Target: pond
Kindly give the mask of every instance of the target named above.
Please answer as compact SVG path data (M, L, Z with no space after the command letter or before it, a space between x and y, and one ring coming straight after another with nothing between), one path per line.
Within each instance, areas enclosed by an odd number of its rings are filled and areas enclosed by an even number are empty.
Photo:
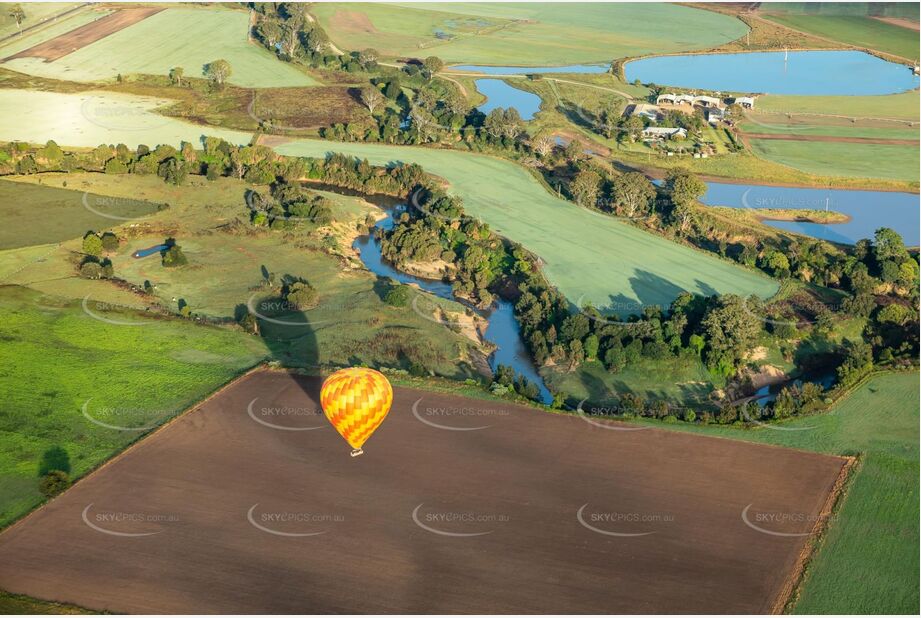
M169 245L163 244L158 245L136 251L132 255L133 258L142 258L162 252L169 248Z
M609 65L593 65L581 64L579 65L558 66L552 67L544 66L540 67L514 66L459 65L446 67L450 70L496 75L516 75L539 74L571 73L592 74L608 73Z
M498 347L489 357L489 365L494 371L499 364L511 366L517 374L521 375L537 385L540 391L540 400L546 404L552 403L553 398L533 364L521 338L519 325L515 317L512 303L500 299L488 312L476 311L488 319L488 326L484 334L484 339ZM441 298L455 300L451 284L409 275L398 270L382 257L379 239L373 234L359 237L355 242L355 247L359 252L361 260L370 271L381 277L388 277L405 284L415 284L421 289ZM373 199L374 203L384 208L388 216L377 223L376 228L383 231L388 231L393 228L394 222L391 214L405 211L405 205L400 204L395 206L386 199L382 200Z
M523 120L532 120L534 116L540 109L541 99L535 94L512 87L502 80L494 79L477 79L475 83L478 91L487 96L487 101L477 108L485 114L496 108L515 108Z
M759 185L707 183L708 189L701 201L708 205L738 208L777 208L822 210L826 209L845 214L852 218L846 223L824 224L789 221L764 221L769 226L825 240L852 245L862 238L871 238L879 227L888 227L901 234L908 247L919 246L919 227L921 223L921 199L918 194L894 192L814 189L781 187Z
M861 51L779 51L726 54L699 54L649 57L625 63L624 71L628 83L638 79L642 82L683 88L750 93L763 93L787 95L882 95L907 91L918 87L919 79L909 67L886 61Z

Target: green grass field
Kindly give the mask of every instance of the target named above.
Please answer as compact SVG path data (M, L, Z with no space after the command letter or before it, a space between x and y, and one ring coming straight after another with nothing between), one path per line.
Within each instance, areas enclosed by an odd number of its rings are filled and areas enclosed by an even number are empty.
M0 215L5 223L0 232L0 249L7 249L54 243L83 236L88 230L98 231L120 224L123 220L108 218L102 215L108 214L127 218L142 217L156 211L156 204L136 200L125 200L118 204L96 195L37 185L26 185L0 179Z
M756 121L743 123L739 127L745 132L771 134L791 134L809 136L824 136L858 138L891 139L917 140L919 136L918 127L911 128L904 123L874 123L870 126L866 123L857 124L845 121L840 124L820 123L810 123L810 119L815 117L798 117L801 121L791 122L783 115L759 115Z
M818 175L893 179L917 182L919 178L919 151L917 146L849 143L845 142L811 142L784 140L771 140L751 139L750 143L754 152L765 159Z
M88 82L115 78L119 74L143 73L165 75L172 67L181 66L189 77L201 77L204 64L222 58L231 64L233 72L229 82L244 87L292 87L313 85L317 82L291 65L277 60L270 52L247 40L249 12L212 7L202 8L182 7L165 10L50 63L38 58L23 58L5 62L2 66L21 72L50 78Z
M584 62L607 62L620 57L711 48L744 35L748 28L740 21L726 15L669 4L638 4L491 3L348 4L319 3L310 7L334 42L344 49L360 49L371 45L387 56L418 56L437 55L448 62L502 65L555 65ZM435 33L443 33L449 40L439 39Z
M758 98L756 112L760 111L795 114L839 115L860 118L878 118L919 121L919 90L889 95L871 96L805 96L783 95L765 95Z
M820 15L786 14L782 15L764 14L765 18L800 31L852 45L885 52L911 60L917 60L919 53L919 40L917 31L888 23L871 17L840 15Z
M792 611L799 614L916 614L919 608L919 463L919 375L915 373L878 375L835 406L829 413L785 422L781 427L795 431L765 428L746 430L729 427L670 425L664 427L839 455L861 455L861 466L851 480L847 494L809 566L804 584Z
M418 163L428 171L447 179L453 193L463 198L466 211L488 223L498 233L521 244L543 259L543 269L550 281L575 304L593 303L597 307L628 314L641 312L642 306L653 304L666 305L683 290L703 294L724 293L753 294L769 297L778 289L776 283L760 274L637 229L607 215L581 208L553 196L521 166L493 157L454 151L354 143L334 143L317 140L293 140L275 148L281 154L304 156L323 156L328 152L343 152L368 159L375 164L401 161Z
M101 195L171 204L171 208L113 229L125 240L117 253L111 256L116 276L140 287L148 280L155 286L152 298L135 296L130 290L105 282L78 278L73 258L80 249L79 238L55 245L0 252L0 280L64 298L81 299L89 295L91 308L97 303L134 307L156 305L177 313L180 299L195 313L212 318L232 319L238 307L251 299L258 310L260 300L276 300L278 291L264 286L265 272L274 274L277 280L286 275L306 278L319 292L319 305L312 310L274 317L291 324L263 323L264 339L275 358L290 366L343 365L358 362L396 367L416 360L441 375L463 379L473 374L469 362L477 345L466 336L405 308L391 307L382 301L381 285L352 255L346 233L375 208L362 200L326 193L336 204L333 212L339 222L329 231L340 240L337 255L323 250L320 231L308 226L293 232L258 230L250 227L243 193L250 185L229 178L211 182L196 176L178 189L152 176L112 176L101 174L46 174L41 177L46 185L60 185L66 180L76 196L87 189ZM133 251L162 243L167 235L175 237L189 261L188 267L164 269L158 254L140 259L132 258ZM464 314L460 304L444 300L442 307L453 314ZM34 188L35 177L20 177L22 189Z
M75 478L81 476L146 432L110 429L91 422L82 413L83 404L90 400L87 410L96 420L123 427L145 427L158 424L178 413L265 356L267 350L259 339L178 319L154 319L128 311L112 310L102 314L112 319L150 322L142 326L121 326L90 318L76 301L66 301L15 286L0 286L0 319L3 323L3 354L11 360L0 374L0 389L4 393L0 429L0 525L4 525L35 507L42 499L38 489L38 465L46 450L59 446L67 451Z
M17 595L0 591L0 613L7 615L22 615L29 614L52 615L83 614L95 614L99 612L87 610L76 606L39 600L22 595Z

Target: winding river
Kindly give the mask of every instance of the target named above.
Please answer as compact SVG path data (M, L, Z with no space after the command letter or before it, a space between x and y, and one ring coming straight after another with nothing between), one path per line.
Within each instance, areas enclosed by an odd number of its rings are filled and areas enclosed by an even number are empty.
M554 399L532 362L521 338L519 325L514 315L514 308L511 302L500 299L491 309L485 312L477 311L478 314L488 319L488 325L483 338L488 342L494 344L496 348L489 358L490 366L494 371L499 364L511 366L516 372L538 386L540 393L540 400L547 405ZM363 264L373 273L381 277L388 277L401 283L414 285L427 292L441 298L462 302L454 296L452 287L450 283L413 276L398 270L384 259L381 253L381 244L375 233L357 238L354 246L358 251ZM405 211L405 204L394 205L390 200L379 200L375 198L365 197L386 211L387 216L376 223L375 229L381 231L390 231L394 225L393 215Z

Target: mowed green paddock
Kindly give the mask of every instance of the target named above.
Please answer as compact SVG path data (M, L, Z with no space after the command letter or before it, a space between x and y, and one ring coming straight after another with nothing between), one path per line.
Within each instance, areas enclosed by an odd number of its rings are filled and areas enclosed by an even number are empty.
M449 62L507 65L557 65L581 62L608 62L619 57L710 48L744 36L748 29L739 19L713 12L665 3L576 4L558 3L469 3L419 4L317 3L310 8L336 44L345 49L360 49L370 44L387 56L417 56L436 55ZM436 38L438 32L452 36L450 40Z
M840 176L891 179L919 182L919 146L838 142L749 139L752 149L759 157L814 174L825 176Z
M183 67L188 77L202 77L203 65L218 59L225 59L231 64L233 72L228 81L241 87L293 87L316 85L316 81L290 64L279 61L269 51L247 40L249 11L211 7L202 8L169 8L50 63L40 58L21 58L6 62L0 66L21 72L49 78L87 82L110 79L118 76L139 73L166 75L172 67Z
M766 95L757 98L757 106L753 117L757 119L759 112L795 114L826 116L840 116L853 117L858 119L879 118L903 120L917 122L919 118L919 91L915 90L889 95L831 96Z
M746 429L712 426L665 425L671 429L691 431L728 438L753 441L830 454L860 456L859 468L852 473L845 498L832 518L828 529L810 563L793 612L801 614L915 614L919 608L919 462L919 373L885 373L871 379L824 414L801 418L768 428Z
M122 223L124 219L116 219L104 216L113 212L112 208L117 207L118 217L132 218L146 216L156 211L156 204L132 200L121 200L121 207L102 196L59 188L11 182L7 180L0 180L0 211L3 217L4 224L0 231L0 250L11 249L59 242L83 236L89 230L100 231Z
M334 143L318 140L293 140L274 147L280 154L321 157L330 152L341 152L368 159L375 165L398 161L418 163L428 171L445 178L450 182L452 192L462 198L468 213L490 224L493 230L540 256L543 270L551 282L574 304L579 306L589 303L614 313L627 315L640 312L647 305L667 306L682 291L706 295L731 293L769 297L777 291L777 283L764 275L640 230L608 215L578 207L549 193L522 167L494 157L453 151L354 143Z
M228 177L211 182L195 175L181 189L164 183L155 176L116 176L101 174L43 174L42 181L59 189L67 181L75 209L83 210L78 199L83 190L111 197L116 206L131 197L124 208L112 211L123 217L138 201L171 205L168 209L125 222L113 230L123 241L117 253L109 255L117 277L141 288L147 280L154 286L150 297L139 296L119 285L79 277L75 264L82 246L79 237L56 245L0 251L0 281L75 300L87 299L91 312L104 314L111 305L133 307L153 305L175 313L183 303L196 315L231 321L247 304L277 322L262 319L261 334L274 359L293 367L365 363L395 367L418 361L440 376L462 379L473 376L470 362L476 344L463 334L408 308L388 306L381 298L389 287L363 268L339 238L377 208L359 199L325 193L334 203L338 252L331 256L321 239L327 232L306 224L290 232L252 228L243 193L252 186ZM278 283L286 275L305 279L319 291L318 305L305 312L277 310L278 289L264 285L269 272ZM134 251L162 244L167 235L175 238L190 263L182 268L164 268L158 253L141 259L132 258ZM440 299L437 303L455 319L465 311L461 304ZM35 188L36 177L21 177L23 189ZM430 308L428 301L419 308Z

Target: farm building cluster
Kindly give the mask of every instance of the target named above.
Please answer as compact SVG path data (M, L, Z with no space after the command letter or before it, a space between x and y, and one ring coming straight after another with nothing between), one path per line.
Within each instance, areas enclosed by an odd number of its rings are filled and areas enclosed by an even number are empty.
M734 104L746 109L753 109L755 105L755 99L751 97L739 97L724 99L717 97L705 95L696 95L681 93L664 93L657 96L655 104L649 103L638 103L626 109L627 115L643 118L652 123L658 123L661 119L665 110L674 109L687 112L699 109L708 123L716 127L727 120L727 106ZM686 137L686 131L677 127L647 127L643 132L643 138L649 141L664 137Z
M724 97L717 95L664 92L657 95L653 101L638 102L625 108L624 117L642 120L643 129L638 133L642 142L668 156L689 154L697 158L703 158L733 150L738 147L731 134L734 121L731 106L743 109L754 109L756 99L750 96ZM683 144L693 134L694 145ZM696 118L703 119L703 126L698 122Z

